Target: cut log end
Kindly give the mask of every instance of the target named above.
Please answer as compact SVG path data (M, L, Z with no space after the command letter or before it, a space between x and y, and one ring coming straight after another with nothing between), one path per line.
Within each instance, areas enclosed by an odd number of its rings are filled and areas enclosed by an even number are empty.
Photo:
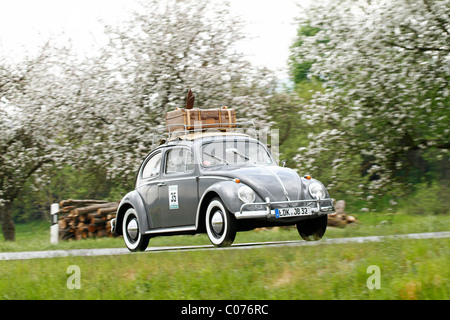
M346 214L345 210L346 204L344 200L340 200L336 202L335 203L335 213L331 214L328 215L328 226L343 228L347 225L350 224L355 224L359 223L359 222L356 217Z

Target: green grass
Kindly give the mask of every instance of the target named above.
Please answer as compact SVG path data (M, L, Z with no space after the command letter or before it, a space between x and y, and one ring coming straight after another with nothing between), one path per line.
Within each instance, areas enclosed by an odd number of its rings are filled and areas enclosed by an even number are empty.
M359 236L386 235L426 232L450 231L450 215L412 215L397 213L398 214L365 213L357 216L361 223L356 225L349 225L343 229L328 227L324 238L352 237ZM46 222L36 222L25 224L17 224L16 229L16 242L5 242L0 234L0 252L5 252L78 249L93 248L106 248L125 247L122 238L109 238L85 239L78 241L61 241L56 245L50 244L50 224ZM290 229L282 229L241 232L237 234L235 243L267 241L301 240L295 227ZM178 236L158 237L151 239L149 246L194 245L206 245L211 244L205 234L191 236Z
M255 248L248 250L222 250L143 253L115 256L54 258L17 261L0 261L0 299L289 299L441 299L446 300L450 299L449 239L407 240L391 240L378 243L340 244L299 247ZM418 232L449 231L450 215L424 216L401 214L379 214L359 214L360 224L342 229L328 228L326 238L398 234ZM115 247L124 247L123 240L119 238L90 239L78 241L64 241L55 246L49 243L49 225L44 222L17 226L17 241L12 243L0 241L0 251L15 251ZM300 240L296 228L288 229L254 231L238 233L235 243L246 242L288 240ZM206 235L188 236L158 237L151 240L150 246L210 244ZM367 289L366 282L369 276L366 268L375 264L381 268L381 289ZM66 269L71 265L78 265L81 271L81 289L68 289L66 284L69 276Z
M260 248L248 250L143 253L117 256L56 258L19 261L0 261L0 299L445 299L450 299L449 239L425 240L391 240L380 243L326 245L307 247L273 248ZM70 275L66 272L68 265L78 265L81 271L81 289L67 289L67 282ZM368 278L367 267L377 265L381 270L381 288L371 290L365 285Z

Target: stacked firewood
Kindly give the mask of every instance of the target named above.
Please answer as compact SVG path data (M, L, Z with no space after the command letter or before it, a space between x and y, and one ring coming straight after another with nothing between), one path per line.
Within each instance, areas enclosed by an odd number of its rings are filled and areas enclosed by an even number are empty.
M60 207L59 218L59 239L64 240L73 239L77 240L96 237L112 237L111 228L111 219L115 218L119 202L110 202L102 200L70 200L64 200L59 203Z
M335 202L335 213L331 214L328 215L328 226L340 227L342 228L349 224L355 223L359 223L355 216L349 215L345 212L345 202L344 200L340 200Z

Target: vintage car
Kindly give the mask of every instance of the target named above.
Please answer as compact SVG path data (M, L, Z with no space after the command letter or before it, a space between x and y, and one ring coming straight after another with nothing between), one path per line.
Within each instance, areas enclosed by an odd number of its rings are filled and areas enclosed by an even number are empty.
M285 226L295 224L301 237L306 240L318 240L324 235L327 225L327 214L334 213L334 207L327 190L322 183L308 175L302 177L293 170L277 164L266 145L244 133L218 132L192 132L170 139L149 153L141 165L136 178L135 189L126 195L120 203L116 217L112 222L112 231L117 235L122 235L128 249L132 251L142 251L146 249L151 237L166 235L206 233L214 246L229 246L233 243L237 231L245 231L260 227Z

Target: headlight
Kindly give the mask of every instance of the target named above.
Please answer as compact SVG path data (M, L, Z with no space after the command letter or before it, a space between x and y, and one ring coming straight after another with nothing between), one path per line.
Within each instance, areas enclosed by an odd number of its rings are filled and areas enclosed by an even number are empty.
M252 203L254 202L256 197L255 193L250 187L246 186L241 186L238 190L238 196L241 201L245 203Z
M309 192L312 197L316 199L324 199L326 194L324 189L321 184L314 182L309 185Z

